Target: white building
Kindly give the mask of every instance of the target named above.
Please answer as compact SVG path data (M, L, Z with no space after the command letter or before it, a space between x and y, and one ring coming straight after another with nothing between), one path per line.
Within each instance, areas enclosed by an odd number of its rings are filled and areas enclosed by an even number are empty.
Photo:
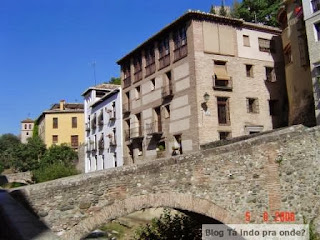
M20 139L22 143L27 143L27 139L31 137L32 137L34 125L34 121L31 119L28 118L22 121L21 122L21 128Z
M84 98L85 122L85 173L90 172L124 165L123 164L122 135L122 105L121 88L119 85L107 84L101 84L94 87L91 87L85 91L82 95Z

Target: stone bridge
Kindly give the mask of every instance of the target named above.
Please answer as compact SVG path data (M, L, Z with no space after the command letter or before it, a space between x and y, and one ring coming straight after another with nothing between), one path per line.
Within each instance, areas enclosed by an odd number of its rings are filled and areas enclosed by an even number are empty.
M302 223L304 217L309 220L314 219L319 228L320 194L320 127L307 129L301 126L295 126L217 147L211 148L190 154L129 166L66 178L44 183L14 189L11 193L16 199L28 204L39 217L56 233L64 239L79 239L103 223L138 210L154 207L166 207L198 213L215 219L226 224L233 223L245 223L245 213L250 211L251 223L262 223L264 211L273 216L278 211L291 212L295 213L295 223ZM273 222L270 216L269 222Z

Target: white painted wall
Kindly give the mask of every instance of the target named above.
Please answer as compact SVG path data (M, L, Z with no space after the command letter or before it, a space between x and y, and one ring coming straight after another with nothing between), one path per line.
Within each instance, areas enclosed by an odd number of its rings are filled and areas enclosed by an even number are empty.
M85 173L89 172L121 166L123 165L122 132L122 91L120 87L118 92L112 95L111 94L101 102L92 107L93 104L100 99L95 98L95 90L90 90L84 98L85 116L85 120L90 126L90 131L86 131L85 161ZM108 136L109 134L113 134L113 129L115 129L115 134L117 146L110 146L110 139ZM110 116L108 110L112 109L113 103L115 103L115 110L116 116L115 120L110 120ZM94 118L95 113L97 117L97 125L95 130L91 129L90 121ZM97 141L96 146L97 147L96 151L87 151L88 148L90 148L90 141ZM104 140L104 149L99 152L98 143L102 135ZM100 126L98 123L98 116L102 110L103 116L103 125Z

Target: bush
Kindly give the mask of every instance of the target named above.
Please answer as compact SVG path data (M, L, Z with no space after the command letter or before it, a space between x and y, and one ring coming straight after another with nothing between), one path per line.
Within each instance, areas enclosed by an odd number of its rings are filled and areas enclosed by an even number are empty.
M4 171L4 167L2 163L0 161L0 174Z
M66 165L60 162L51 164L47 165L44 165L38 169L32 171L33 175L33 180L37 183L53 180L59 178L65 177L78 174L79 173L74 166L70 165Z
M74 151L71 147L66 144L62 144L60 145L52 145L45 153L41 159L41 166L50 165L55 163L59 163L63 164L68 165L74 164L75 161L78 157L77 152Z
M166 208L159 218L154 218L151 223L140 227L136 230L134 239L138 240L139 239L147 240L152 239L164 240L167 239L178 239L182 240L197 239L201 240L201 225L188 216L183 214L179 214L171 215L171 211Z

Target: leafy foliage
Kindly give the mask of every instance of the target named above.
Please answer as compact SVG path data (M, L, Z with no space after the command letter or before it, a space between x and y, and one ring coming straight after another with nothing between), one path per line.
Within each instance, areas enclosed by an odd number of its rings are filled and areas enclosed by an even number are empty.
M261 0L257 1L255 0L243 0L240 4L236 1L234 1L231 16L237 18L241 18L248 22L253 22L260 23L271 26L278 26L277 19L276 21L276 16L282 1L280 0Z
M9 168L10 168L12 162L14 162L15 158L14 154L16 149L20 147L22 145L19 138L18 137L14 135L9 133L10 134L5 134L0 136L0 163L4 169Z
M227 16L227 12L224 6L223 0L221 6L219 10L219 15L222 16Z
M34 124L34 126L32 136L34 137L39 136L39 128L38 124Z
M112 77L108 83L112 84L121 85L121 78L117 77Z
M0 162L0 174L3 172L4 168L3 164Z
M46 151L46 147L42 140L41 141L40 137L36 136L36 137L29 138L27 144L22 144L15 149L14 158L14 160L11 165L16 169L20 171L24 171L33 170L39 168L40 166L41 159L44 154Z
M65 165L65 164L61 162L51 164L47 165L43 165L39 168L35 170L32 171L33 175L33 180L38 183L52 180L60 178L78 174L78 172L73 165Z
M214 5L211 5L211 7L209 13L213 14L217 14L216 13Z
M46 165L51 165L55 163L59 163L63 164L67 166L72 165L77 158L78 157L76 152L66 144L63 144L59 145L53 145L46 151L41 160L41 166Z
M195 221L186 215L182 214L178 214L172 215L169 209L165 209L162 215L158 218L154 218L151 223L141 227L137 229L135 235L135 239L140 239L144 240L155 239L161 240L174 239L186 240L193 239L201 239L201 224Z

